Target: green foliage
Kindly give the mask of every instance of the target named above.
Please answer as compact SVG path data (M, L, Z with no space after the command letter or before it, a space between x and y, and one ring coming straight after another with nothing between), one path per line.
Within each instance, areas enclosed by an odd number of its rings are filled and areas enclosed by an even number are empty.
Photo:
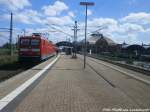
M0 56L5 55L9 55L10 50L5 48L0 48Z
M129 64L133 64L133 60L126 60L126 63Z
M6 55L0 55L0 66L7 64L11 64L17 62L18 60L18 56L16 55L12 56Z
M6 47L8 45L1 47L0 48L0 56L4 56L2 55L6 56L10 54L10 49ZM16 55L17 55L18 51L18 50L14 45L13 48L13 54Z

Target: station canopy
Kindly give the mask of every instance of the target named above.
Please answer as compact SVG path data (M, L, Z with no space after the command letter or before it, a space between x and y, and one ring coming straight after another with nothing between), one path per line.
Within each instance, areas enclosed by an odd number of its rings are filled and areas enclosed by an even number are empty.
M63 41L56 43L56 46L59 47L63 46L68 47L73 47L73 44L70 42L66 41Z

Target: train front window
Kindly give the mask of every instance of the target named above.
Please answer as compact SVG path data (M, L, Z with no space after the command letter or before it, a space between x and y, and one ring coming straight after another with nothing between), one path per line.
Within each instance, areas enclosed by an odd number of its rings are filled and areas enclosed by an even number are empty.
M21 45L29 45L30 44L30 40L28 39L21 39L21 43L20 41Z
M40 41L41 40L33 39L31 41L31 45L34 46L35 46L39 45Z

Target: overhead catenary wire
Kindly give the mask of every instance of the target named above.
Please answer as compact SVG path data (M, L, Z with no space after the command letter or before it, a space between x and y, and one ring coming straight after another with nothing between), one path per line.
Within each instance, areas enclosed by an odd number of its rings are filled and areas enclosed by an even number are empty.
M61 30L56 28L57 27L52 27L54 26L60 27L66 26L70 27L74 27L69 25L64 25L51 24L47 24L45 25L50 25L51 29L52 28L53 28L58 31L68 35L72 37L74 36ZM88 34L88 35L99 30L101 30L107 27L105 26L88 26L91 27L102 27L98 29L90 32L86 34ZM81 27L80 30L82 30ZM78 35L81 36L83 35ZM52 26L51 25L54 25Z
M48 27L52 27L51 28L56 30L57 31L62 33L71 37L72 37L74 36L70 34L59 29L55 27L54 26L56 24L53 24L49 25L51 24L47 24L45 24L50 26ZM52 26L52 25L53 25L53 26Z
M95 30L87 33L87 35L89 35L100 30L102 30L108 27L104 26L102 26L104 27L100 26L101 28ZM77 35L80 36L84 36L84 34L82 35Z

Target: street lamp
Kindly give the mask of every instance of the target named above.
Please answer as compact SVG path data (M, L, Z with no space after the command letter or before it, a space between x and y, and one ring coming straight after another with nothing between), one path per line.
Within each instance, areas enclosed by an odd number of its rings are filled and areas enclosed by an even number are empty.
M87 7L86 8L85 21L85 36L84 49L84 70L86 66L86 59L87 45L86 41L87 35L87 10L88 6L93 6L95 4L92 2L80 2L80 5Z

